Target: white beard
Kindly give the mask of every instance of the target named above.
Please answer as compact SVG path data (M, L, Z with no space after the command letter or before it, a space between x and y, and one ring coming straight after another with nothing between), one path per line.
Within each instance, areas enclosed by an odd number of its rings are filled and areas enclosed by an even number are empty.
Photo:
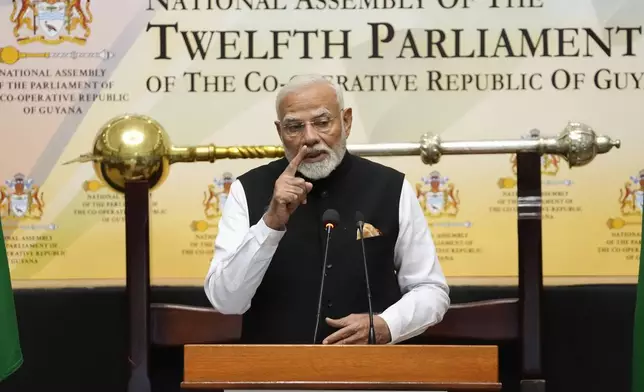
M316 162L303 162L299 165L298 170L300 173L309 179L314 180L325 178L333 172L341 162L346 152L346 142L347 138L344 127L342 123L342 132L340 142L332 148L321 142L317 145L308 148L311 150L316 151L323 151L327 153L327 155L322 161ZM293 154L286 154L289 161L293 158Z

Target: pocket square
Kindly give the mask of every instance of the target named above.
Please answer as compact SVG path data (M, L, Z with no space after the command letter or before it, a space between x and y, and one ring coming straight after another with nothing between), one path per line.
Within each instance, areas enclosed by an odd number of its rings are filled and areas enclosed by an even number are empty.
M378 229L372 225L366 222L363 226L363 234L365 239L367 238L381 236L382 232ZM357 229L356 238L356 240L360 240L360 231L361 230Z

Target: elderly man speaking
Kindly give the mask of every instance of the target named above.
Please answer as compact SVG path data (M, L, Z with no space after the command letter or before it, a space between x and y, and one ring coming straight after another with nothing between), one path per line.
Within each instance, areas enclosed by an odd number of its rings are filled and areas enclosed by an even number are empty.
M213 307L222 314L243 314L242 342L248 344L312 344L315 329L319 331L316 344L367 344L369 332L368 302L361 240L356 232L356 210L364 217L364 244L372 297L376 344L395 344L420 334L441 321L450 304L449 291L426 220L412 187L403 174L391 168L351 154L346 147L352 124L352 109L344 106L342 89L320 75L294 76L277 95L275 127L285 149L285 157L253 169L242 175L233 183L220 220L214 255L205 280L205 292ZM338 210L340 217L329 243L320 321L316 323L327 231L322 223L322 216L327 209Z

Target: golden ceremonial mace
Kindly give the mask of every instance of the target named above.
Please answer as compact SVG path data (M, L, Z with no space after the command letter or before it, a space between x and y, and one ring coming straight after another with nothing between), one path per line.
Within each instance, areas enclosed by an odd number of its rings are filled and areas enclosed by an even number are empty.
M23 58L46 58L50 57L50 52L34 53L27 53L21 52L16 48L12 46L7 46L0 48L0 63L8 64L10 65L14 64L18 61Z
M127 114L110 119L99 131L94 141L93 151L63 164L92 161L96 176L116 192L124 192L126 181L149 180L151 189L157 189L165 180L172 164L183 162L213 162L223 159L279 158L284 156L283 146L258 145L254 146L217 146L212 144L200 146L173 146L165 129L155 120L147 116L136 114ZM389 143L348 145L347 149L353 154L361 156L420 156L422 163L429 165L437 164L443 155L457 155L502 154L522 152L560 155L572 168L587 165L598 155L620 147L620 141L596 134L592 128L582 123L570 122L556 137L509 140L467 141L442 141L438 135L426 133L415 143Z
M4 47L0 47L0 64L5 64L12 65L16 63L21 59L26 58L52 58L54 57L62 59L75 59L80 54L77 52L55 52L52 56L52 52L21 52L16 48L12 46L8 46ZM113 58L115 54L105 49L99 52L85 52L81 55L91 58L99 58L106 60Z
M66 163L91 162L98 178L112 189L125 194L126 289L129 309L129 352L128 363L130 370L129 391L149 391L149 357L151 321L149 264L150 260L149 237L150 207L149 203L150 191L160 186L167 177L171 164L183 162L213 162L222 159L276 158L285 156L282 146L237 146L221 147L213 145L177 147L172 145L166 132L158 122L147 116L134 114L116 117L107 122L100 130L94 141L93 151ZM417 143L398 143L351 145L347 147L351 153L363 156L407 156L420 155L423 164L432 165L438 163L442 155L517 154L517 197L519 286L518 317L515 327L520 332L522 379L545 386L545 380L541 370L541 308L543 284L542 277L541 185L540 154L556 154L566 160L570 167L583 166L589 163L598 155L620 147L620 141L596 134L592 128L582 123L570 122L556 137L543 138L532 135L531 139L443 142L439 136L428 133L424 134ZM493 318L491 307L476 311L490 311L487 317ZM162 312L162 308L156 307L154 312Z

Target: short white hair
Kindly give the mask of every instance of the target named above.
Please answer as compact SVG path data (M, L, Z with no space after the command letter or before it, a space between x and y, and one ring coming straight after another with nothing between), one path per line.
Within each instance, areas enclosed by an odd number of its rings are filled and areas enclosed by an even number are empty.
M286 85L281 88L277 95L275 106L277 115L279 116L279 107L284 98L289 94L311 85L320 83L329 85L334 89L336 97L340 110L344 109L343 91L339 85L323 75L317 74L306 74L304 75L296 75L292 77Z

